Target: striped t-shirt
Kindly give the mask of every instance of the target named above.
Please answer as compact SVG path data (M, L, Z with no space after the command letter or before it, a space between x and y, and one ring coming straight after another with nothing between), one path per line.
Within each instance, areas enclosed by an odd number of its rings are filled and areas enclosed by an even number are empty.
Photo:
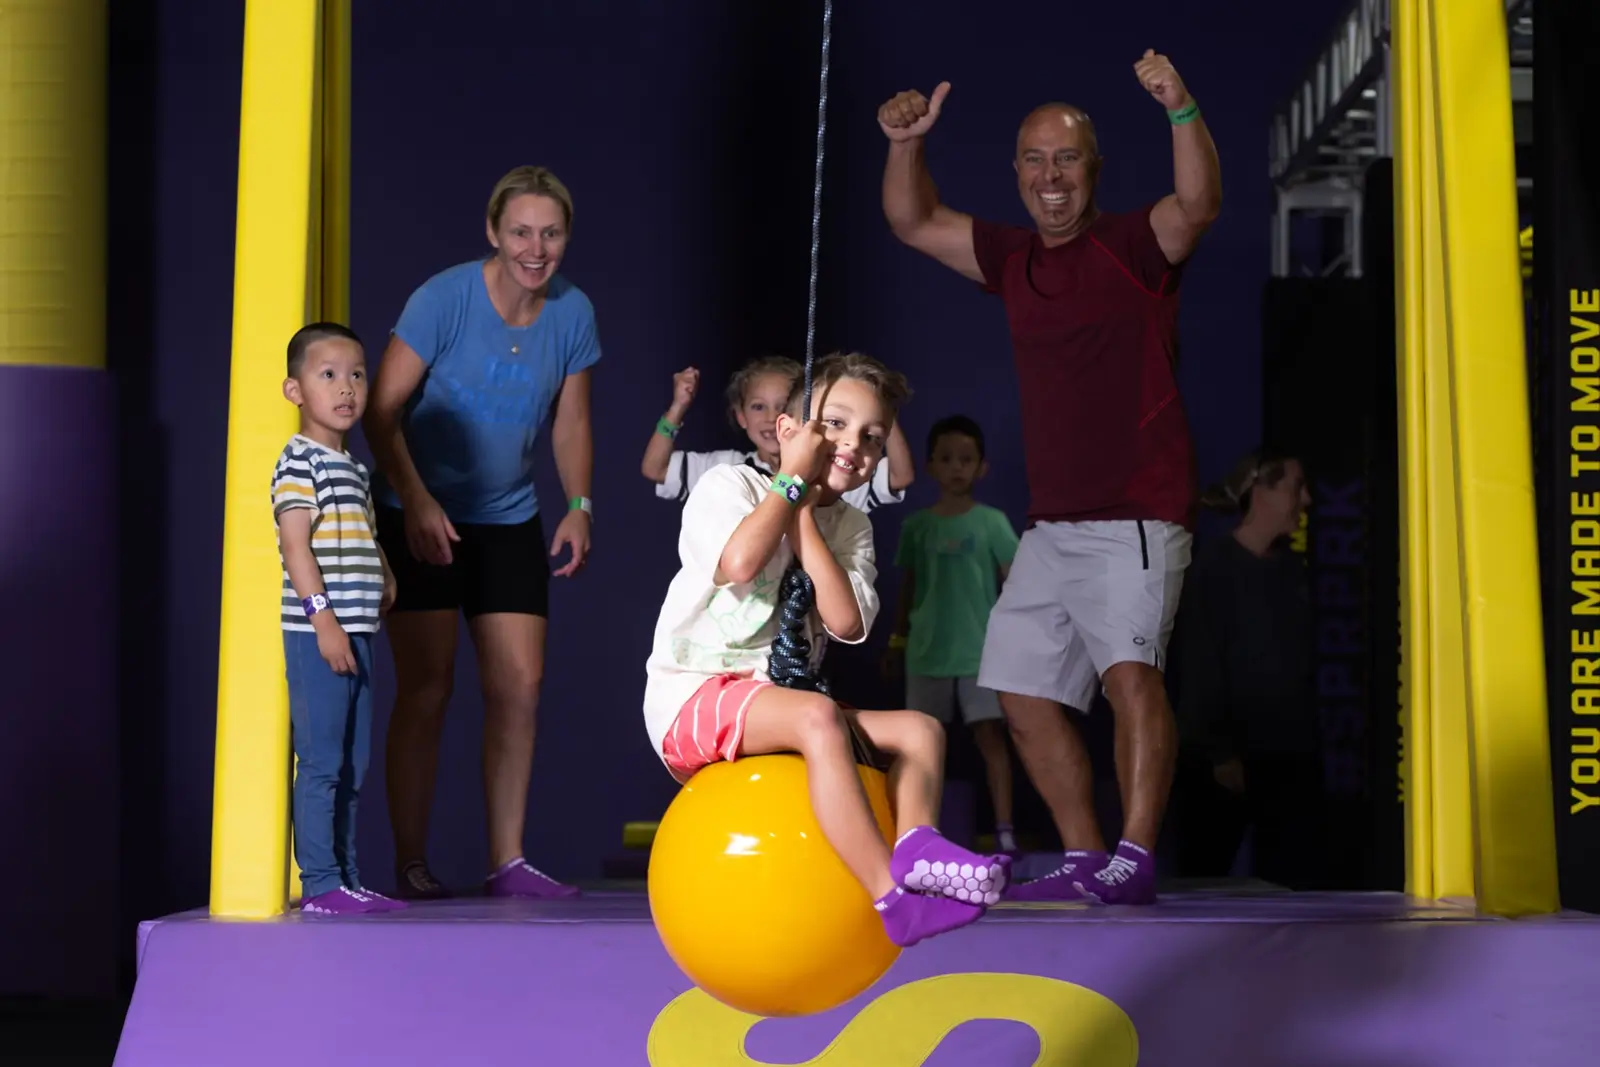
M375 632L379 626L384 580L381 558L374 537L375 522L367 468L347 453L335 451L296 433L280 455L271 482L274 518L293 508L312 509L312 549L335 617L347 632ZM285 566L281 612L283 630L308 632L314 630ZM279 538L280 562L282 558L281 532Z

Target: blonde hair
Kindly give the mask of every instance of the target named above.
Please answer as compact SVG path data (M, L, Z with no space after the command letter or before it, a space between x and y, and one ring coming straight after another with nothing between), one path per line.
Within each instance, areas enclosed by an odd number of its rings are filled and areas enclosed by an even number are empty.
M1257 450L1246 455L1237 462L1228 477L1207 489L1200 498L1201 506L1217 510L1248 513L1251 491L1257 484L1271 489L1280 482L1287 472L1287 465L1294 457L1287 454L1268 450Z
M520 166L510 171L497 182L489 198L486 216L492 228L497 231L507 205L515 198L524 195L542 196L555 201L562 210L565 226L570 230L573 219L573 202L569 190L551 170L541 166Z
M913 394L905 376L873 357L859 352L840 353L836 352L817 360L813 366L812 385L813 401L837 381L847 379L859 381L873 389L891 425L897 418L899 409ZM804 402L803 367L801 376L797 377L791 389L785 411L793 418L805 420L806 414L800 410Z
M763 355L748 361L733 374L726 389L729 420L735 427L739 426L737 415L742 409L747 392L756 379L769 375L780 375L788 378L791 383L803 376L803 365L790 357L775 355Z

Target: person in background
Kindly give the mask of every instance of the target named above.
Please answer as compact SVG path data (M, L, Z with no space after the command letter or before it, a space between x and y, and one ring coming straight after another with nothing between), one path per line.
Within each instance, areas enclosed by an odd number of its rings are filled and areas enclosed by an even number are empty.
M1188 574L1174 634L1176 708L1180 731L1179 824L1173 828L1180 875L1221 876L1228 874L1247 828L1253 831L1254 874L1293 889L1317 888L1325 870L1323 745L1314 692L1311 611L1304 562L1287 544L1311 502L1302 463L1294 456L1268 451L1245 456L1226 480L1203 494L1201 504L1239 516L1233 530L1201 549Z
M523 841L538 701L544 667L551 561L566 546L571 555L553 574L570 578L585 566L591 542L593 442L590 419L591 372L601 356L594 309L585 293L558 272L570 239L574 203L565 185L545 167L518 167L501 178L489 196L485 225L490 254L443 270L411 293L380 363L365 429L378 466L378 536L396 570L400 591L388 623L398 690L388 732L387 785L400 895L432 899L448 893L426 864L425 850L443 720L452 696L460 619L464 616L475 648L484 702L483 762L490 855L486 890L492 896L561 897L577 893L525 862ZM550 509L534 492L534 449L546 422L565 499ZM547 511L560 516L548 546L542 520Z
M728 463L743 464L768 477L778 470L779 450L776 422L795 382L804 375L801 363L784 356L761 356L746 363L733 375L726 390L729 420L748 436L752 451L730 449L705 452L677 451L673 444L698 389L700 371L690 366L674 375L672 403L657 424L641 461L641 473L656 485L657 498L684 502L706 470ZM898 423L890 432L885 459L869 482L853 490L842 499L866 514L883 505L900 503L914 476L912 457Z
M973 487L988 471L983 430L974 420L959 414L940 419L929 432L927 470L941 490L937 502L907 518L902 527L896 561L902 572L898 622L885 657L885 672L892 677L904 670L907 707L926 713L948 726L958 706L982 758L996 822L997 847L1006 854L1017 851L1013 830L1011 759L1004 716L996 692L979 686L977 678L989 615L1018 547L1019 538L1004 512L973 499Z

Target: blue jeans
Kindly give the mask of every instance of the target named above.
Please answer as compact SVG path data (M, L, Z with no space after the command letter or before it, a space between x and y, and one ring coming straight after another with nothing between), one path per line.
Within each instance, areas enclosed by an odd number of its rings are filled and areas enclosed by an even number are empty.
M372 636L362 632L347 635L358 667L356 675L336 675L319 652L316 633L285 631L283 635L294 753L298 760L293 789L293 819L296 860L301 870L304 900L337 889L342 885L356 888L361 885L356 859L356 817L358 798L370 758Z

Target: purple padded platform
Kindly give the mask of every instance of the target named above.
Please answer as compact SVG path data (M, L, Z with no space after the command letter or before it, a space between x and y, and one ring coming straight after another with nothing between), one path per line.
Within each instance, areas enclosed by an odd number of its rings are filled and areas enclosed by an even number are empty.
M663 953L642 892L594 893L574 901L456 900L416 906L404 913L339 919L291 916L269 922L228 922L194 912L144 924L140 934L140 972L115 1067L315 1067L319 1065L520 1063L598 1067L731 1067L736 1064L813 1062L826 1067L1081 1067L1085 1025L1121 1031L1095 1039L1137 1045L1136 1057L1100 1055L1094 1067L1460 1067L1572 1065L1600 1048L1600 1018L1583 990L1600 952L1600 918L1568 915L1512 923L1390 894L1186 893L1144 910L1002 904L978 924L907 951L879 984L848 1005L813 1018L761 1021L747 1035L716 1012L684 1011L650 1038L658 1014L692 986ZM844 1026L875 998L923 979L973 973L896 994L923 1003L899 1029L866 1018L840 1038ZM1040 999L1034 1026L980 1016L1030 997ZM931 1027L950 1036L919 1049L911 1031ZM935 1007L934 986L957 992ZM985 977L1026 974L1053 981Z

